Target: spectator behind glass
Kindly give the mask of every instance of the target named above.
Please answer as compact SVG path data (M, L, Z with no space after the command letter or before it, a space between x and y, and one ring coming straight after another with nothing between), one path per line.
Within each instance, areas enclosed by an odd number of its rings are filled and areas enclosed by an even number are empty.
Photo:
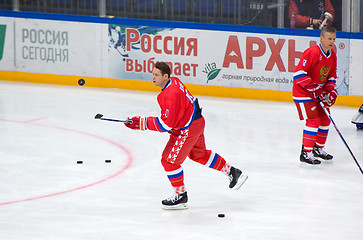
M324 12L328 12L334 17L327 21L327 25L331 26L334 20L335 15L335 11L330 1L331 0L290 0L289 11L289 19L291 20L292 11L294 12L295 20L295 26L298 28L313 28L318 29L322 23L324 19Z

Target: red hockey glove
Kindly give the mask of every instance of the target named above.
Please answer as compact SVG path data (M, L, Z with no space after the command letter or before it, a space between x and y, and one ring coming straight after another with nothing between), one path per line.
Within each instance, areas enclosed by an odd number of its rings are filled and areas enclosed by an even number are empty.
M337 91L334 89L333 89L322 98L322 101L325 107L331 107L335 102L338 95Z
M132 123L127 123L129 122L124 123L126 127L127 127L134 130L143 130L141 131L147 130L147 125L146 123L147 119L146 117L134 116L136 117L128 118L126 119L132 121Z
M310 84L312 85L308 85L307 84L306 89L308 96L316 102L319 102L319 99L322 99L321 93L322 91L321 87L317 84Z

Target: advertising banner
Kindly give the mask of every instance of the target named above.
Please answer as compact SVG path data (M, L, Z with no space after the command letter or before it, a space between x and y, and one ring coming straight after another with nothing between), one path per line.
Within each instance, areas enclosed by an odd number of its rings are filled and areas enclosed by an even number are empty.
M6 26L6 33L4 55L4 59L0 63L0 70L55 74L90 76L100 76L101 70L100 62L102 61L101 56L103 44L101 42L101 24L67 22L59 21L26 19L20 18L0 18L0 25Z
M183 82L191 84L208 85L272 90L291 91L292 87L292 75L304 50L311 46L318 44L321 40L317 37L309 37L233 32L163 28L114 25L109 25L108 35L109 49L108 55L109 65L109 77L128 79L150 80L153 63L157 61L168 61L172 67L173 75L180 77ZM349 84L348 78L349 40L345 39L336 39L336 49L338 60L338 75L337 86L340 94L348 94Z
M285 91L292 91L292 75L304 50L320 42L319 37L285 35L188 29L182 28L170 28L150 26L141 26L48 20L2 17L0 21L0 70L63 75L74 75L88 77L136 80L151 81L151 72L155 61L165 61L170 63L173 75L179 77L184 83L191 84ZM337 87L339 94L348 95L352 78L349 74L350 52L350 39L341 39L337 38L335 50L338 56ZM362 87L355 84L351 92L358 95L362 95Z

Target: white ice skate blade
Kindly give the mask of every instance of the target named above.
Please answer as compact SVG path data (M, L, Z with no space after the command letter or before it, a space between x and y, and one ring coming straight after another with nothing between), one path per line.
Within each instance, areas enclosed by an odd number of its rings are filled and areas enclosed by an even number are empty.
M321 160L322 163L327 164L332 164L335 162L332 160Z
M300 167L303 168L318 169L319 169L321 164L309 164L304 162L300 162Z
M236 185L231 189L236 190L238 190L244 183L248 178L248 175L245 175L241 174L237 181Z
M162 209L167 210L184 210L188 209L188 207L187 203L182 203L180 204L171 206L167 205L162 205Z
M323 163L326 164L331 164L335 161L331 160L326 160L322 158L318 157L315 158L319 160Z

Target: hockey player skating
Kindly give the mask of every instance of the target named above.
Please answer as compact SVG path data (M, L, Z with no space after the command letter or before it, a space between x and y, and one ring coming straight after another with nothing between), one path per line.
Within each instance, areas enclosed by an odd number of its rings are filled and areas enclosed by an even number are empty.
M163 89L157 98L161 111L161 117L144 117L138 116L127 118L133 122L124 124L133 130L149 130L161 132L168 132L170 137L162 154L161 163L174 190L173 196L162 201L162 209L187 209L187 204L188 198L186 188L184 184L184 178L183 169L181 165L187 157L194 161L221 172L228 176L230 181L229 188L237 190L246 180L248 176L242 173L242 171L228 164L223 157L212 151L206 149L204 134L205 121L198 103L198 99L194 98L180 80L175 77L170 77L170 68L168 64L164 62L157 62L153 68L152 77L154 85Z
M336 80L336 74L337 62L336 53L331 49L334 45L336 37L336 30L331 27L325 27L321 30L320 39L320 44L309 48L305 50L293 75L293 99L296 105L300 120L306 120L305 126L303 132L302 148L300 158L301 163L309 165L319 165L321 161L332 162L333 156L327 153L324 149L329 130L330 120L319 103L320 100L324 103L324 107L328 109L334 104L338 94L335 88Z

